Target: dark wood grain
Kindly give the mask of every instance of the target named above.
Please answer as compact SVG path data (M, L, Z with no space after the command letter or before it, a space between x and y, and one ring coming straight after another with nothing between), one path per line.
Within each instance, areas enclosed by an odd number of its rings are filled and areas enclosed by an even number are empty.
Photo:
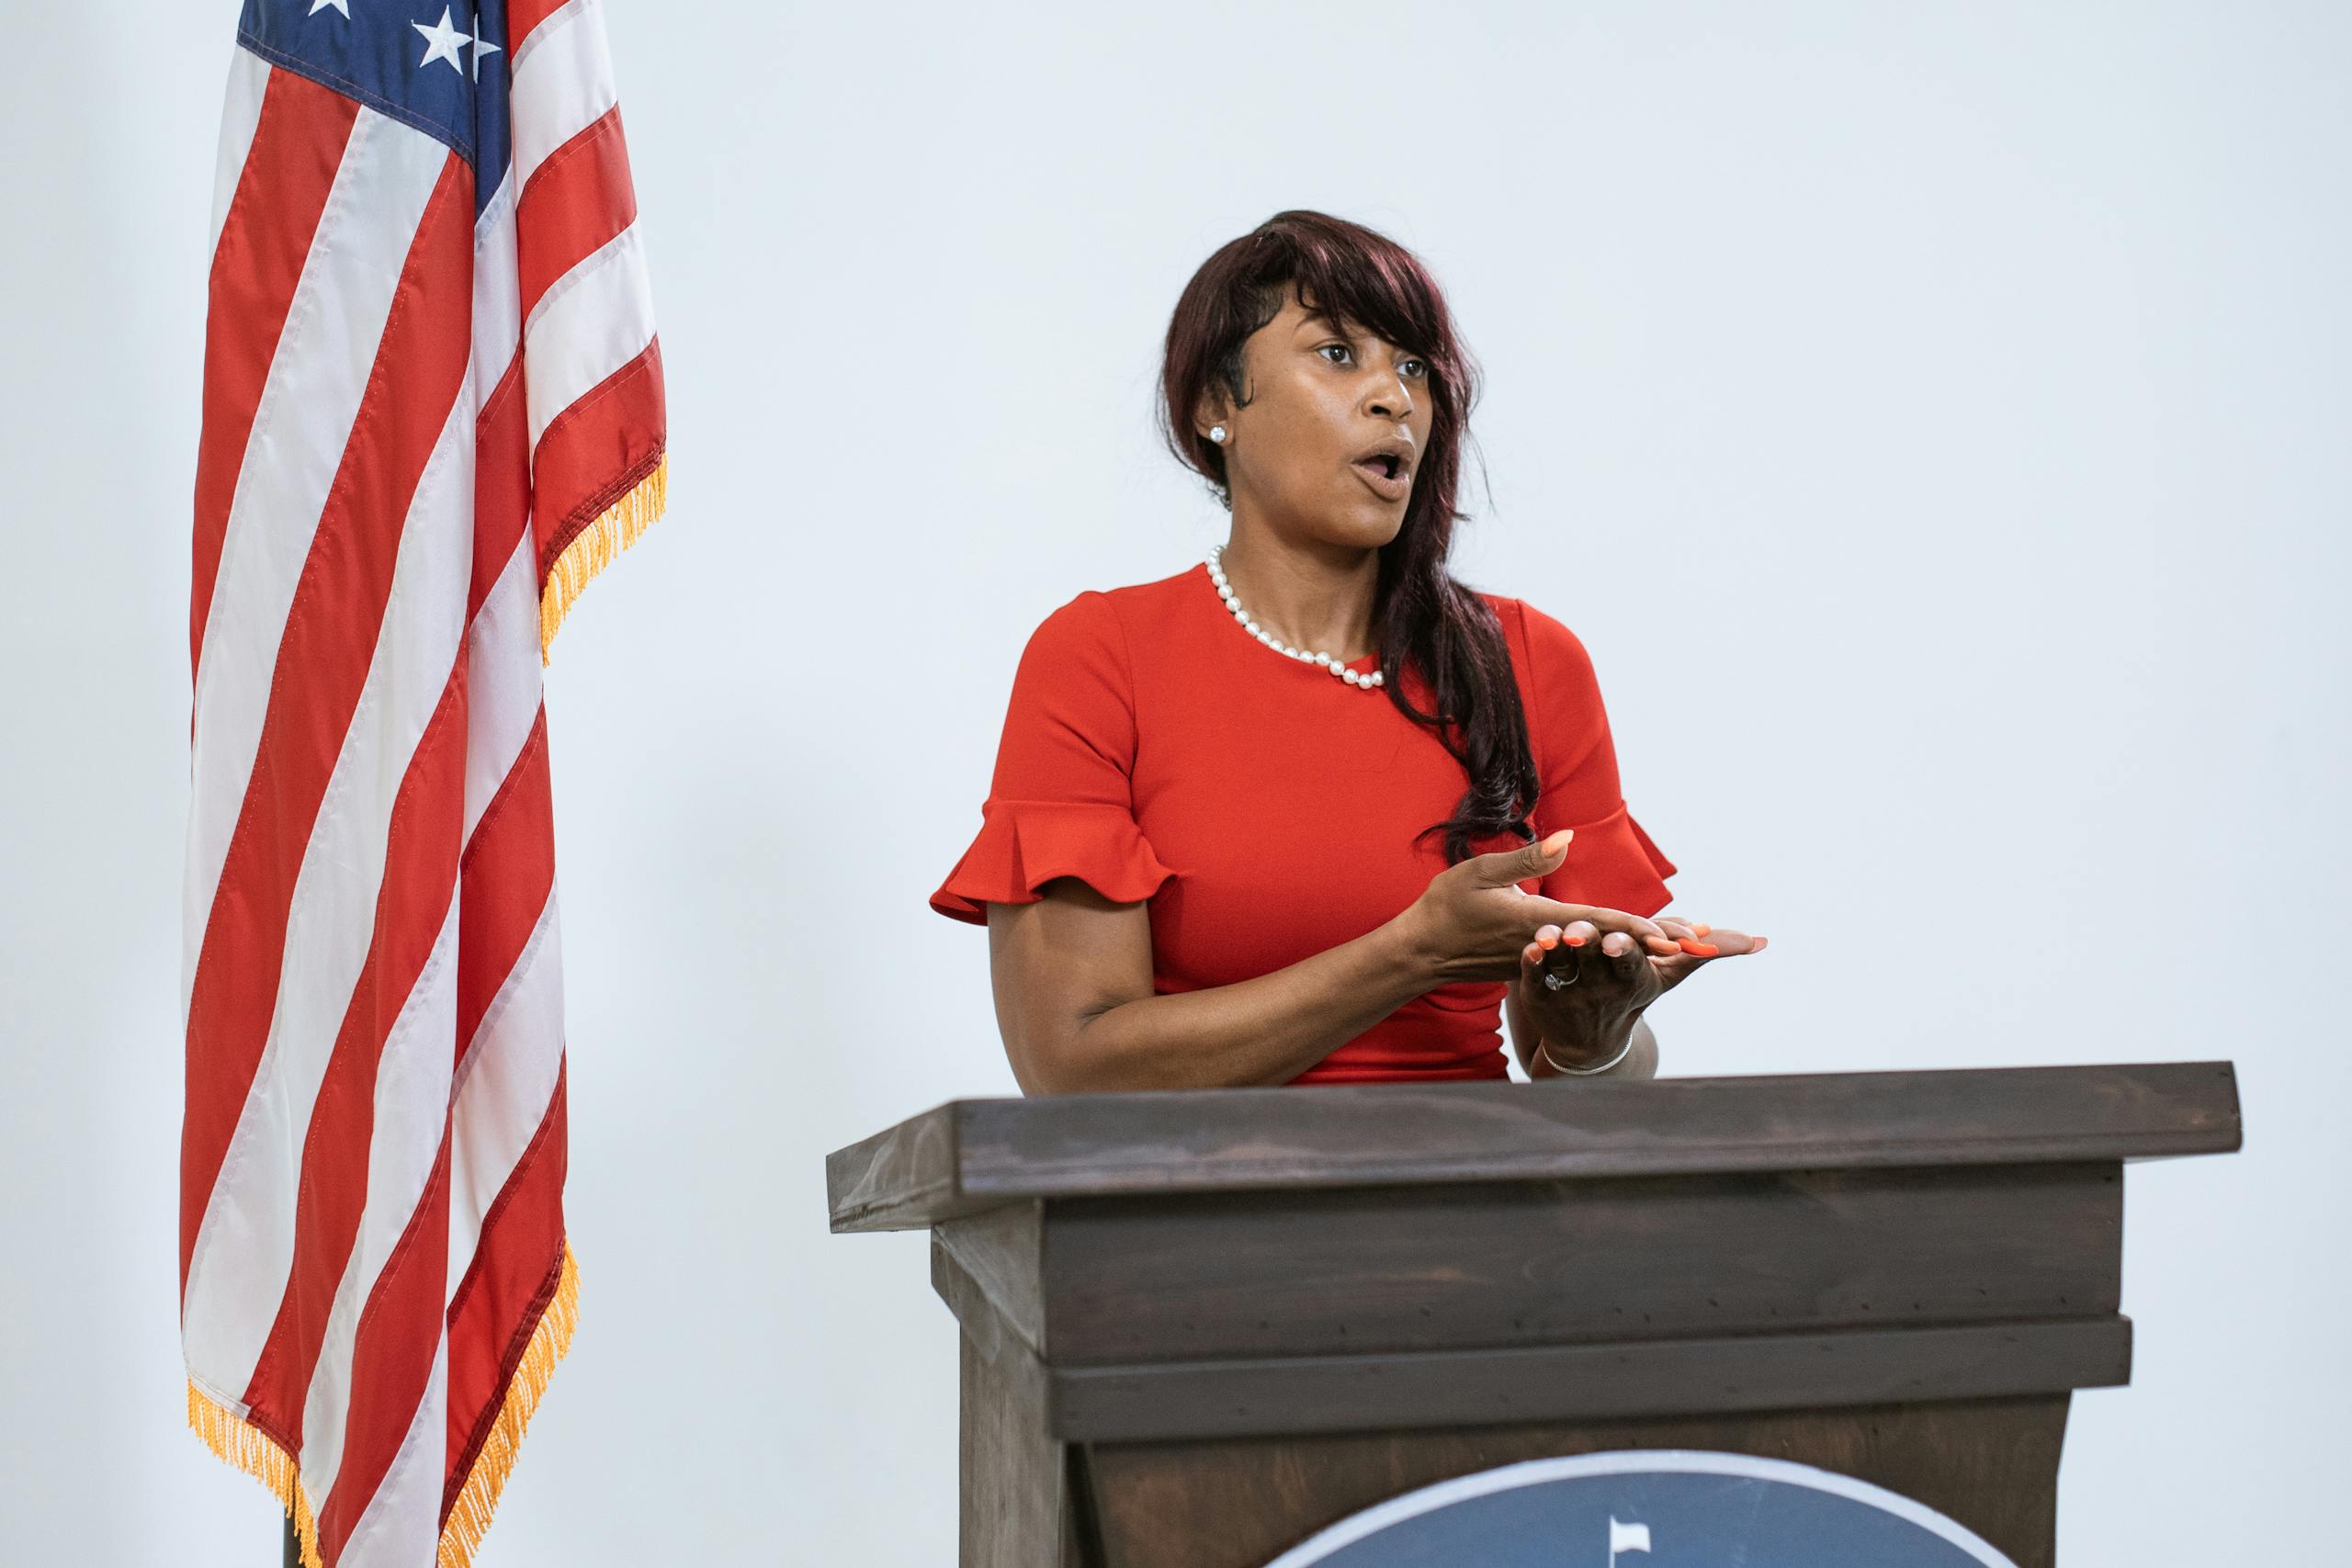
M1117 1441L1352 1431L1383 1427L1441 1428L1536 1420L1589 1419L1918 1402L2053 1393L2129 1382L2131 1321L2112 1315L2099 1318L1400 1354L1157 1363L1126 1368L1046 1368L1047 1428L1062 1440Z
M1035 1296L1002 1283L1020 1258L1039 1256L1039 1235L1027 1224L997 1227L1011 1245L993 1248L933 1240L933 1284L989 1362L1021 1361L1020 1386L1041 1386L1046 1429L1057 1439L1110 1440L1452 1425L1970 1398L2118 1385L2129 1381L2131 1325L2119 1313L2114 1249L2087 1248L2079 1271L2055 1280L2075 1295L2011 1288L1999 1275L1937 1270L1939 1239L2033 1224L2028 1209L2013 1204L1991 1224L1962 1204L1949 1226L1926 1225L1903 1245L1917 1253L1926 1301L1871 1318L1828 1291L1771 1323L1754 1312L1713 1314L1664 1300L1639 1323L1609 1308L1610 1291L1662 1259L1705 1258L1715 1302L1747 1303L1743 1279L1679 1235L1660 1235L1601 1260L1621 1266L1582 1306L1589 1324L1569 1323L1532 1305L1521 1334L1507 1339L1463 1332L1463 1320L1492 1328L1477 1272L1454 1269L1445 1314L1389 1311L1390 1338L1348 1330L1374 1317L1355 1269L1320 1305L1286 1273L1272 1292L1202 1302L1197 1321L1153 1317L1132 1362L1108 1364L1040 1351ZM1226 1344L1288 1312L1298 1354L1179 1355L1205 1342ZM1700 1208L1670 1183L1644 1182L1645 1207L1663 1220ZM1877 1263L1867 1257L1845 1265L1826 1251L1817 1257L1829 1279L1868 1278ZM1897 1182L1889 1196L1919 1201L1932 1219L1937 1190L1905 1194ZM1538 1256L1544 1243L1534 1223L1521 1224ZM2051 1308L2052 1316L2016 1316L2018 1305ZM1876 1182L1890 1173L1842 1173L1842 1179ZM1048 1315L1042 1338L1057 1345L1060 1328ZM1754 1184L1781 1179L1735 1178L1715 1180ZM1544 1269L1521 1270L1543 1286Z
M959 1501L959 1562L967 1568L1092 1568L1079 1540L1079 1511L1070 1488L1070 1459L1065 1445L1050 1437L1044 1419L1046 1390L1036 1361L1008 1336L994 1356L967 1333L960 1344Z
M1318 1189L1510 1179L2005 1164L2018 1161L2129 1160L2233 1151L2241 1139L2235 1076L2228 1062L1672 1079L1644 1083L1568 1082L1341 1086L954 1100L827 1157L828 1202L835 1231L916 1228L1010 1201L1061 1196Z
M2024 1568L2053 1568L2056 1482L2069 1396L2051 1396L1754 1415L1484 1427L1448 1431L1363 1432L1317 1437L1086 1446L1084 1454L1104 1568L1256 1568L1319 1530L1381 1501L1433 1483L1531 1459L1623 1450L1695 1450L1758 1454L1836 1471L1915 1499L1967 1527Z
M2109 1315L2120 1310L2121 1168L2113 1164L1855 1170L1053 1201L1046 1205L1044 1246L1025 1229L993 1260L969 1232L995 1216L946 1223L939 1231L990 1277L1043 1269L1016 1312L1030 1344L1061 1364L1597 1342L1795 1329Z
M933 1282L962 1324L962 1563L974 1568L1255 1568L1326 1524L1417 1486L1522 1459L1650 1446L1788 1458L1874 1483L1958 1519L2027 1568L2051 1568L2058 1457L2070 1390L2129 1378L2132 1325L2120 1314L2121 1182L2125 1161L2238 1148L2239 1100L2228 1063L1690 1080L1258 1090L956 1101L830 1156L827 1185L836 1230L933 1225Z
M1008 1205L962 1219L943 1222L933 1229L934 1285L964 1318L965 1313L942 1280L941 1258L952 1258L961 1278L960 1288L986 1302L1001 1318L1006 1330L1022 1340L1033 1353L1043 1354L1046 1347L1042 1261L1042 1204L1035 1201Z

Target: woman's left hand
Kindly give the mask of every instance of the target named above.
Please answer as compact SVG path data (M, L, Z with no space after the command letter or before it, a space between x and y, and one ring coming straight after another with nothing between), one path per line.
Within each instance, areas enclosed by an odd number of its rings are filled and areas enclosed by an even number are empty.
M1638 939L1621 931L1602 932L1588 921L1540 928L1522 952L1516 995L1555 1059L1572 1066L1607 1059L1622 1045L1636 1017L1648 1004L1714 959L1761 952L1767 939L1669 916L1652 917L1671 940Z

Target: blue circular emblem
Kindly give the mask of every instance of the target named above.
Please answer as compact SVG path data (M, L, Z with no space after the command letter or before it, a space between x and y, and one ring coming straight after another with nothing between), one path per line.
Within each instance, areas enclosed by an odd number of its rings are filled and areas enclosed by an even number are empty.
M1400 1495L1334 1525L1273 1561L1270 1568L2016 1568L2012 1561L1960 1525L1913 1500L1852 1478L1790 1461L1706 1450L1612 1451L1521 1462L1439 1483Z

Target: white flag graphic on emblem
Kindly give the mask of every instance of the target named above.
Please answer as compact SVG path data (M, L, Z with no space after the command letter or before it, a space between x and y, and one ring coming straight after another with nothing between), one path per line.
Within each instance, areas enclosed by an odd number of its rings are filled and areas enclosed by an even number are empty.
M1630 1551L1651 1551L1651 1540L1648 1526L1643 1523L1622 1523L1611 1516L1609 1520L1610 1550L1612 1560L1617 1553Z

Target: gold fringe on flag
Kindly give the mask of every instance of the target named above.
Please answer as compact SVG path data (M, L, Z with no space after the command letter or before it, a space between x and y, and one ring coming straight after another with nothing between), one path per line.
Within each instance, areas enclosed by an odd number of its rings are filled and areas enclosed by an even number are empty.
M440 1568L469 1568L473 1555L489 1528L501 1492L513 1469L526 1428L559 1362L568 1351L577 1318L578 1275L575 1259L567 1238L556 1293L539 1321L510 1382L503 1404L444 1525L437 1553Z
M555 1294L538 1322L508 1385L504 1401L444 1526L437 1551L438 1568L468 1568L489 1527L501 1492L514 1465L523 1436L558 1363L568 1351L577 1320L578 1270L567 1238ZM218 1458L256 1479L277 1497L296 1526L303 1568L323 1568L311 1504L301 1487L297 1462L278 1443L189 1382L187 1391L188 1424Z
M191 1380L187 1386L188 1424L218 1458L258 1480L278 1501L296 1526L303 1568L322 1568L314 1514L300 1482L299 1466L277 1442L206 1393Z
M586 586L640 536L665 511L668 460L665 451L653 468L571 539L548 571L542 595L541 624L543 665L560 626Z

